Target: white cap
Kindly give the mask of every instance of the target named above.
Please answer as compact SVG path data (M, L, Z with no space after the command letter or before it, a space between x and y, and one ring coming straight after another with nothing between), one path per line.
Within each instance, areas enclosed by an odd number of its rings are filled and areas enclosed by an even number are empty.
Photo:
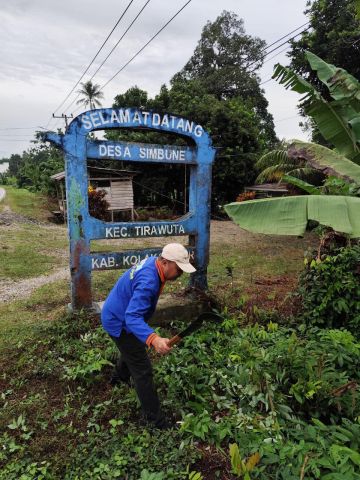
M162 251L161 255L163 258L176 263L180 269L187 273L192 273L197 270L190 264L190 257L189 253L186 248L182 245L178 243L170 243L165 246Z

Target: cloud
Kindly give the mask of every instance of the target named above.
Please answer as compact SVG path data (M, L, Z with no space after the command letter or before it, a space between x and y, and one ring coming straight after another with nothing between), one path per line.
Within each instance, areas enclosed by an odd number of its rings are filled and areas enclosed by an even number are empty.
M127 5L129 1L108 0L102 3L83 0L63 0L59 2L44 0L11 0L0 5L0 19L2 26L0 33L1 50L0 89L0 99L2 107L0 114L0 128L11 126L45 125L53 112L77 81ZM306 0L291 3L287 0L241 0L193 0L165 30L121 73L104 90L105 99L104 106L110 106L115 95L136 84L154 96L163 83L168 83L173 75L182 68L193 52L200 37L202 29L208 20L213 21L224 9L233 11L245 20L246 33L266 39L268 44L306 21L302 13L305 8ZM103 85L132 57L187 0L151 0L141 16L95 78L93 82ZM287 95L281 86L281 93L266 83L266 95L269 101L269 108L276 118L286 117L290 111L294 113L296 98ZM146 0L135 0L89 72L90 76L118 40ZM23 151L25 143L0 142L0 150L10 152ZM269 77L276 58L261 70L262 81ZM278 126L279 131L283 131L291 124L297 128L295 120ZM72 95L62 108L66 107L76 95ZM72 105L68 113L76 108ZM51 122L50 127L57 123Z

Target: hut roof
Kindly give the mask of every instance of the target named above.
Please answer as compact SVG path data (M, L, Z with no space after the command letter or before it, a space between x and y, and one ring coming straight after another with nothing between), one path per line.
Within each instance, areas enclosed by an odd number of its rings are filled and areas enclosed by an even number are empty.
M128 178L131 178L140 172L136 171L126 170L120 170L88 166L87 169L91 178L95 176L104 179ZM65 177L65 171L62 171L50 176L50 178L56 181L62 181Z
M262 184L258 184L250 186L245 186L245 191L251 191L278 192L284 192L284 193L288 192L286 185L277 183L266 183Z

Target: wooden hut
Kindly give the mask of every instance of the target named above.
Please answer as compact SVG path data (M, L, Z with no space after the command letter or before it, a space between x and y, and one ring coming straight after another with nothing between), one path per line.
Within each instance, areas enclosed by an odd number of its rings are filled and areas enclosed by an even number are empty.
M264 184L258 184L250 186L246 186L244 189L245 192L255 192L255 198L279 197L289 195L289 190L285 184L273 183L266 183Z
M105 199L109 204L108 212L111 212L111 220L114 221L114 212L130 211L132 221L134 218L134 205L133 182L133 177L139 172L126 170L119 170L89 166L88 169L88 184L97 190L101 189L106 191ZM56 216L65 220L67 212L66 203L65 180L65 171L50 176L56 183L57 195L59 210L51 212Z

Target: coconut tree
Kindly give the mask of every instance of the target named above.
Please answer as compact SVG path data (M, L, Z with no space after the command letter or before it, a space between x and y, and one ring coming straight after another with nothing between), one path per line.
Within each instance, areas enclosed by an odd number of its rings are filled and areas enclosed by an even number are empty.
M308 165L305 159L297 157L291 158L288 154L288 150L292 143L289 143L284 145L282 149L273 150L268 152L258 159L255 165L256 169L260 172L255 181L256 183L277 182L286 181L285 176L292 177L301 181L310 182L315 185L321 185L325 178L321 171L314 169Z
M76 103L81 104L85 107L89 106L91 110L94 109L98 106L101 106L100 98L101 99L103 98L103 94L100 89L100 85L94 84L90 81L80 83L81 87L77 92L77 93L82 96Z

